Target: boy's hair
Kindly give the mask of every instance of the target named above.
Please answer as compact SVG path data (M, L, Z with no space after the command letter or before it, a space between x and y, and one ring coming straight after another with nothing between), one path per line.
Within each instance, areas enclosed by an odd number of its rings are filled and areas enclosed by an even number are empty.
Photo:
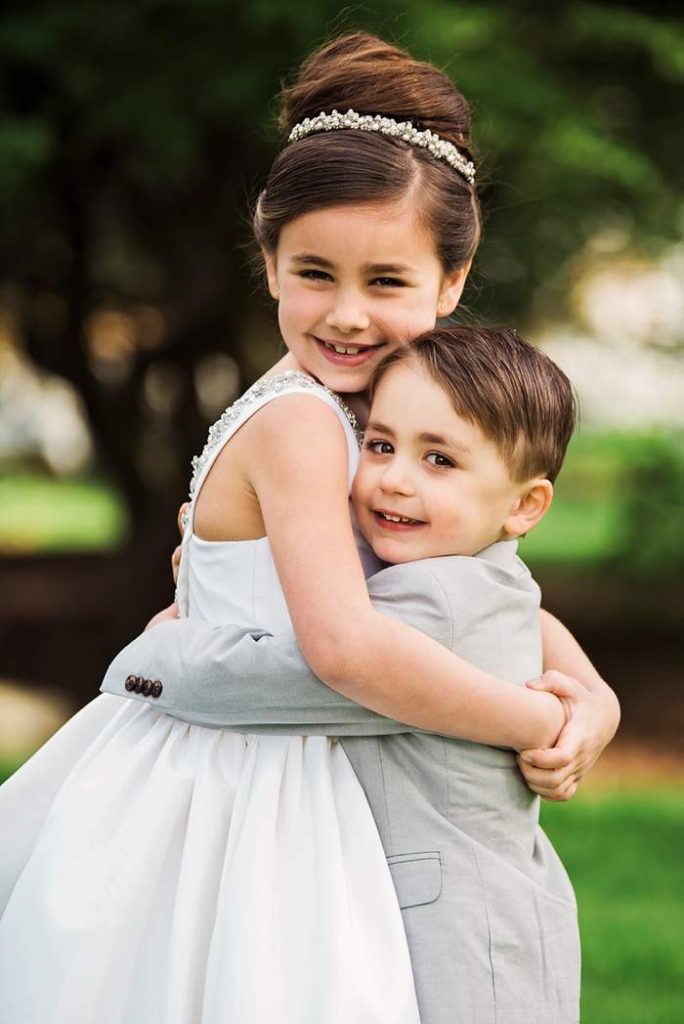
M571 383L561 369L544 353L527 342L512 329L466 326L435 327L412 343L393 351L377 366L370 383L371 398L383 376L393 367L407 360L417 360L446 392L458 414L478 426L484 436L496 444L513 480L519 483L541 475L553 482L561 467L576 419L576 403Z

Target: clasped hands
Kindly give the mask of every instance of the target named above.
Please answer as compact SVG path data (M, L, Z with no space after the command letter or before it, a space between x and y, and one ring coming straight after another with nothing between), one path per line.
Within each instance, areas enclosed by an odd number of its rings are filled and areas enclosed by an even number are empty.
M521 751L517 756L518 766L529 788L545 799L558 802L570 800L575 794L582 778L593 766L612 736L605 724L604 698L593 693L575 679L555 670L548 670L538 679L528 681L527 686L532 689L553 693L563 702L566 712L566 723L552 748ZM176 618L178 612L175 603L155 615L146 625L147 630L163 621ZM171 559L173 576L176 582L181 558L180 544L174 551ZM178 512L179 531L183 532L182 517L189 506L185 503Z

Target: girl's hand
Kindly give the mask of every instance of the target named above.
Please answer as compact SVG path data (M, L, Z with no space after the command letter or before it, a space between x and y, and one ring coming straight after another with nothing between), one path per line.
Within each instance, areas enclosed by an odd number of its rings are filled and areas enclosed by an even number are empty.
M592 767L615 732L614 710L602 697L593 693L572 678L550 669L539 679L527 682L529 688L554 693L566 706L569 717L553 748L522 751L516 759L528 786L532 791L548 800L565 801L573 797L583 776Z
M175 585L177 583L181 557L181 547L179 544L174 550L172 554L171 561L172 573ZM181 505L178 512L177 522L179 531L182 538L184 531L183 519L189 507L189 503L187 502Z
M145 632L162 622L169 620L178 618L178 609L175 602L161 611L151 618L145 627Z

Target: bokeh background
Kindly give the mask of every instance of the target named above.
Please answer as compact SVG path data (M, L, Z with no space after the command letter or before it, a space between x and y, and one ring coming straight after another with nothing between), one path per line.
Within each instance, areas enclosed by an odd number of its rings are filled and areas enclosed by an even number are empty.
M202 447L209 423L279 355L274 312L259 279L249 234L249 206L281 141L275 127L275 95L305 54L336 31L360 27L377 31L448 70L472 104L486 231L459 317L516 325L567 369L579 392L582 415L548 518L524 543L522 552L543 586L546 606L568 623L622 699L621 733L573 805L545 807L545 822L568 864L580 897L585 949L584 1020L590 1024L671 1024L684 1018L684 945L681 940L684 797L682 626L684 550L684 208L681 179L684 96L684 27L670 3L375 1L371 7L345 8L326 0L134 0L11 0L0 18L0 187L4 201L0 231L0 763L6 776L71 712L95 695L107 661L173 594L168 558L176 540L176 509L187 493L190 460Z

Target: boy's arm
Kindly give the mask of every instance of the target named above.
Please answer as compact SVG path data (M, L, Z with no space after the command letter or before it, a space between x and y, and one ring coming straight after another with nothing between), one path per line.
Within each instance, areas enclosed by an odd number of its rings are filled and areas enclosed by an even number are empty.
M418 730L375 713L330 689L310 671L291 632L275 636L232 626L214 626L195 618L164 621L143 633L119 653L108 668L101 691L148 702L158 709L190 723L238 731L331 735L379 735ZM369 579L369 592L376 610L411 624L447 647L450 643L450 624L442 593L428 574L392 568ZM131 676L163 683L160 696L126 691L125 682Z
M574 677L589 691L593 700L576 704L554 747L547 750L531 750L522 752L517 761L529 787L543 797L557 801L568 800L575 794L579 781L591 768L615 734L620 720L620 707L616 695L600 676L575 639L565 626L549 613L542 611L540 616L543 644L545 674L542 679L529 682L529 686L563 695L564 679L559 673Z

